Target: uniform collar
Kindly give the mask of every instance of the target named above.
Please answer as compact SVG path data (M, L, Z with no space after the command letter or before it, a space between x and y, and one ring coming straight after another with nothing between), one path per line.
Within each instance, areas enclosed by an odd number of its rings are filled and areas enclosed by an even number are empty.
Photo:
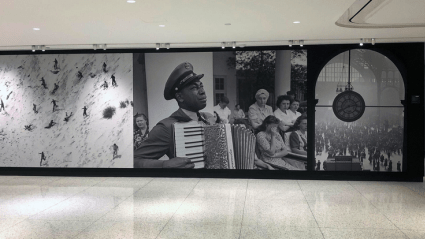
M184 109L181 108L182 112L185 114L191 119L195 121L198 121L198 117L196 112L194 112Z
M184 109L179 108L178 110L173 113L170 117L175 119L181 122L188 122L192 120L192 118L187 115L183 110Z

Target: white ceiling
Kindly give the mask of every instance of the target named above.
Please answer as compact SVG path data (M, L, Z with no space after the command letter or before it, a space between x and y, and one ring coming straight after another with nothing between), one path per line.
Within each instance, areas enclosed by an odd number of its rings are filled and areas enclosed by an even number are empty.
M15 49L28 49L33 45L45 45L52 49L92 48L92 44L108 44L108 48L120 48L153 47L155 43L171 43L171 47L190 47L219 46L220 42L235 41L239 44L254 45L267 45L286 44L288 40L305 40L305 44L342 43L358 42L359 38L376 38L376 42L407 41L425 41L425 28L397 28L375 29L349 28L337 26L335 23L356 0L138 0L131 4L123 0L0 0L0 50ZM411 13L402 9L397 14L397 19L412 19ZM422 3L416 0L406 0L402 2ZM398 9L388 9L390 3L385 10L392 12ZM33 27L39 27L41 31L34 31ZM293 21L301 21L295 25ZM166 27L158 27L162 23ZM231 23L230 27L224 24Z

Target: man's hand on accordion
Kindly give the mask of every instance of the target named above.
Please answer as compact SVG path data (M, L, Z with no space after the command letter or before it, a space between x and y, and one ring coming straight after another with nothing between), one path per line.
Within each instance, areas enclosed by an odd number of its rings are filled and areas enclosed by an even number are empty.
M165 160L163 164L163 168L185 168L190 169L194 168L195 165L192 163L190 159L181 157L177 157L167 160Z

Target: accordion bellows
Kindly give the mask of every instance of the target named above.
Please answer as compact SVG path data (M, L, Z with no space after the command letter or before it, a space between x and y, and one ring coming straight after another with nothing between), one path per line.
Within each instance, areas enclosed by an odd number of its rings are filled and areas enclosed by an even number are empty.
M189 157L195 164L195 168L220 169L254 169L255 147L256 138L254 134L243 126L224 124L219 124L211 126L192 121L187 123L174 123L174 133L176 156L181 157Z
M205 148L205 167L208 169L235 169L235 159L231 132L230 125L220 124L212 126L204 126Z

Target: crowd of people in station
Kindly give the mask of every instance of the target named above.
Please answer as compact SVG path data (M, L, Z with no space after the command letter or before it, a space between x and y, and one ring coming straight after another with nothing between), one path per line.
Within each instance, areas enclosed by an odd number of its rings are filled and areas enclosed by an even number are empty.
M363 165L367 159L373 171L393 171L393 165L392 156L397 155L402 155L403 143L403 127L389 124L387 120L380 124L378 120L371 120L369 119L352 123L336 122L327 123L321 122L316 125L315 140L315 147L316 155L320 155L324 152L328 152L328 158L332 158L336 156L344 156L349 155L358 158ZM397 161L397 171L401 171L401 162Z

